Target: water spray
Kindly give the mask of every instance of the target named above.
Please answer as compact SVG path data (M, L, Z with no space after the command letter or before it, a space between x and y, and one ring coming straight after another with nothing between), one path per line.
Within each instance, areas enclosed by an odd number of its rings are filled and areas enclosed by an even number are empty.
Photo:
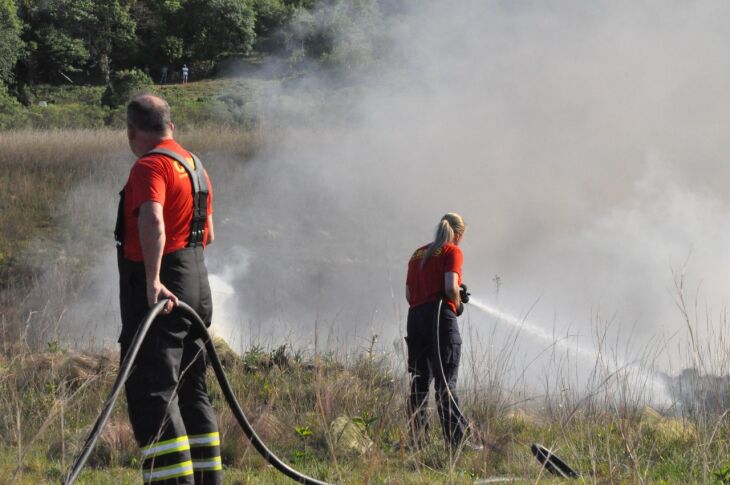
M540 326L530 322L525 318L519 318L511 314L502 311L473 297L470 300L471 305L501 322L509 325L522 332L569 352L574 352L583 359L595 362L599 362L599 352L594 349L571 345L564 339L560 340ZM635 372L639 375L646 375L648 389L653 397L663 405L670 405L672 401L662 376L647 368L635 363L623 363L619 365L613 365L609 362L602 362L604 366L612 375L624 370L629 370Z
M543 467L546 470L552 474L564 478L577 478L581 475L550 450L539 444L533 443L530 448L533 454ZM443 300L439 300L434 317L433 335L436 345L436 353L438 356L440 373L449 396L450 402L450 406L453 405L458 413L462 416L464 416L456 401L447 383L441 355L440 342L440 317ZM476 303L477 307L487 311L487 306L474 300L468 291L466 285L462 284L460 294L460 307L459 315L463 310L463 304L469 302ZM536 330L540 330L536 326Z

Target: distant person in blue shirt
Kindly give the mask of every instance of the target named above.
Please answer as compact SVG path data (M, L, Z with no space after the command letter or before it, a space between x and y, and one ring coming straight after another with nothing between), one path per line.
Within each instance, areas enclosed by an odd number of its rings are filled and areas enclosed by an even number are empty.
M189 69L185 63L182 68L182 82L184 83L188 83Z

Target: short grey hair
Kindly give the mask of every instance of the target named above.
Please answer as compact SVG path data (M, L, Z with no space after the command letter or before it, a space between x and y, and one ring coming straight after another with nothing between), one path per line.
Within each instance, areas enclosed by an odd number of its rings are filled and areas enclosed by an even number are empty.
M168 103L161 97L147 93L143 93L136 96L131 99L127 106L127 122L140 131L157 134L162 134L167 130L171 120L170 108Z

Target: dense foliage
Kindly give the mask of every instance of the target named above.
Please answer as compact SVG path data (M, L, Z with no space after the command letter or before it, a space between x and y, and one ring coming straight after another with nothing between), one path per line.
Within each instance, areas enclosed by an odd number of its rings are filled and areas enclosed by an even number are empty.
M13 0L0 0L0 84L11 81L14 68L16 62L21 53L22 45L20 38L21 28L21 23L17 16L15 4Z
M132 69L115 72L102 96L101 100L103 105L113 108L124 104L131 97L140 92L147 91L152 87L153 83L149 76L145 73L137 69Z
M307 55L318 58L333 53L335 37L352 30L352 25L362 19L378 19L380 3L376 0L47 0L0 0L0 82L8 85L15 79L18 84L107 84L113 71L135 68L146 71L156 79L165 66L175 74L184 63L199 68L191 70L196 74L209 73L221 59L250 54L254 48L264 51L274 49L305 49ZM282 27L293 21L297 28L294 33L282 33Z
M273 54L287 62L278 64L281 77L297 76L317 63L335 75L358 79L361 71L377 62L387 41L384 34L387 17L402 13L394 7L414 0L6 0L0 0L0 129L27 127L89 127L114 125L115 111L131 92L153 88L152 83L173 84L180 81L182 65L188 65L193 81L214 77L222 60L257 59ZM59 97L64 88L99 87L104 94L90 104L87 100L71 100L74 106L61 102ZM225 115L231 111L225 98L216 113ZM235 113L227 118L223 122L237 121Z

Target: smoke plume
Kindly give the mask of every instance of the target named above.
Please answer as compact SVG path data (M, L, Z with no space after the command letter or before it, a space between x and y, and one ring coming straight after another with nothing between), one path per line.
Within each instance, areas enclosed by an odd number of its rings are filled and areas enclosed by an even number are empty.
M730 80L728 4L721 2L582 2L420 1L403 2L333 40L343 50L365 42L359 53L364 67L311 69L284 81L271 78L255 103L269 145L254 161L244 164L220 154L209 154L209 165L216 191L217 242L207 253L218 305L214 328L243 348L251 342L356 349L366 346L372 334L379 334L386 352L404 331L407 307L403 296L406 265L412 250L430 240L441 214L457 211L466 218L464 279L475 295L509 313L549 323L555 333L577 335L591 346L596 319L608 321L608 340L631 343L621 353L659 342L658 369L676 370L675 349L685 344L685 324L675 305L675 278L682 274L690 295L713 312L726 305L729 232L726 158L730 145L725 128L730 112L725 93ZM488 330L495 321L471 311L467 324ZM278 73L289 61L279 59L263 66L262 74ZM524 352L538 354L545 345L525 337ZM296 23L297 29L315 28L320 11L308 22Z

